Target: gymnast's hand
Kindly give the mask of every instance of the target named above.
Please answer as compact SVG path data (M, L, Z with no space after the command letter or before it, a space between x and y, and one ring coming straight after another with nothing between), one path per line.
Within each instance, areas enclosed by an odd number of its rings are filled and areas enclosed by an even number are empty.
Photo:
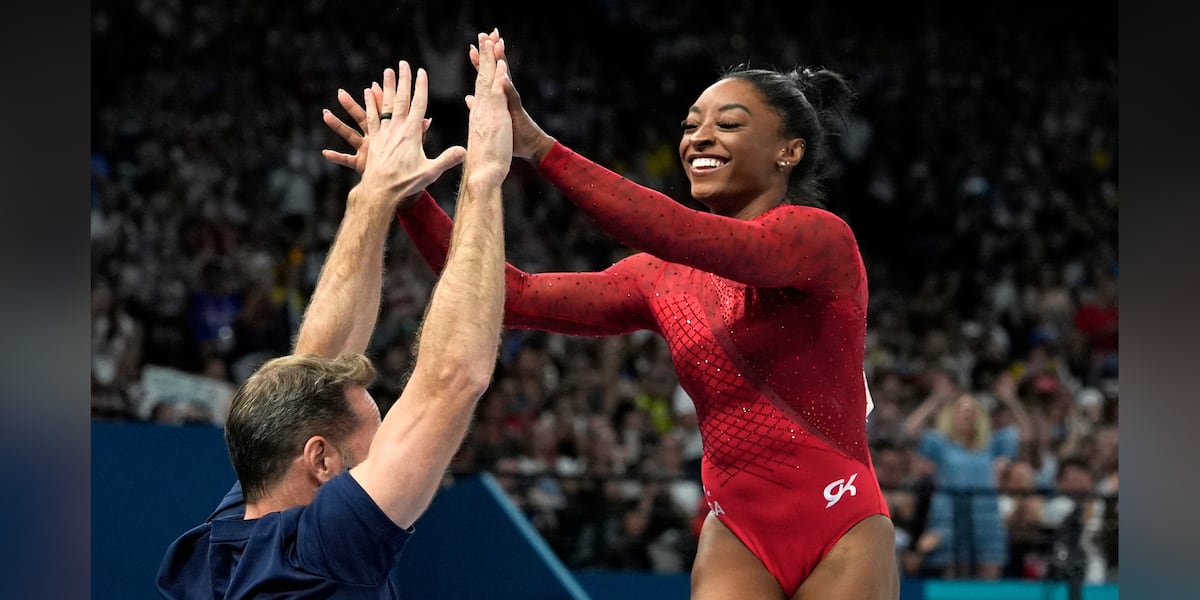
M490 34L478 33L478 42L480 47L485 39L490 39L495 45L497 59L508 63L510 78L505 81L505 90L507 105L513 124L513 154L537 165L554 144L556 140L544 132L532 119L524 109L520 96L511 79L511 66L505 54L504 42L500 37L498 30L494 29ZM475 69L479 70L479 48L471 44L469 52L470 59ZM472 106L474 99L468 95L466 99L468 108Z

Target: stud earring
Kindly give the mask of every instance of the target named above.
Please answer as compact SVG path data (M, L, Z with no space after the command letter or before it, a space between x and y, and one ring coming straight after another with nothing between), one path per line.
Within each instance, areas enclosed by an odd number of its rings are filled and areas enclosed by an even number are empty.
M779 161L777 164L781 169L787 167L790 163L786 161Z

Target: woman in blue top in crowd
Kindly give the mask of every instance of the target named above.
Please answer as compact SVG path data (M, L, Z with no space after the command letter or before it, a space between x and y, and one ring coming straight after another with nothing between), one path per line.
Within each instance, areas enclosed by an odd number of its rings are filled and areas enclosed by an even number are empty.
M929 510L927 531L941 540L925 558L924 565L937 570L949 577L999 578L1007 558L1007 534L1000 516L997 493L997 473L1016 456L1020 442L1028 437L1031 421L1016 396L1014 383L1010 375L1002 375L996 384L996 398L1013 412L1015 424L993 431L991 416L974 395L959 391L947 373L938 372L934 377L932 392L904 423L905 433L917 439L919 452L934 465L935 492ZM935 427L927 428L926 421L937 411Z

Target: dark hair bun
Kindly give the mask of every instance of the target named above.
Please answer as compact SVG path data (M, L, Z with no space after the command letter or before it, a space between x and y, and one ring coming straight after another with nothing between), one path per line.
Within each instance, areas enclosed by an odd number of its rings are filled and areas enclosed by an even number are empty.
M845 77L837 72L822 68L803 67L795 69L789 75L819 114L823 123L828 127L835 120L830 118L836 116L840 118L849 110L854 98L854 93Z

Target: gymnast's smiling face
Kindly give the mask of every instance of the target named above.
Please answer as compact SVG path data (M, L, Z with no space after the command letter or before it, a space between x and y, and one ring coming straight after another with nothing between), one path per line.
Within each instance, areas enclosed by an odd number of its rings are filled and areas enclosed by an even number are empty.
M705 89L691 107L681 125L683 132L679 148L680 157L691 186L691 196L717 214L746 218L763 212L781 201L786 190L788 169L780 168L781 152L789 146L789 140L784 136L780 116L752 83L743 79L732 78L720 80Z

